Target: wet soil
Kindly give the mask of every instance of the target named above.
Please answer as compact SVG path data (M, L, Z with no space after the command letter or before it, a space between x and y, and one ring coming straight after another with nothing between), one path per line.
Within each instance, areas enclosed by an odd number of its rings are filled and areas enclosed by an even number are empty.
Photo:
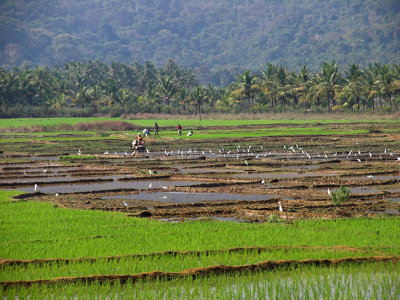
M112 148L102 140L91 141L92 152L82 150L85 154L95 156L89 159L69 158L57 159L53 152L42 151L39 160L29 150L25 153L6 151L2 155L11 160L0 165L0 188L21 190L30 193L29 200L54 202L58 206L74 208L119 211L135 216L166 220L218 219L263 222L271 220L271 215L287 221L303 218L329 218L396 215L400 209L400 136L396 134L365 134L361 135L325 136L294 136L243 138L229 138L209 141L195 140L182 140L180 145L169 145L166 139L155 140L148 143L149 153L130 153L126 142L127 155L119 143ZM335 207L328 194L328 188L332 191L338 190L341 184L350 188L350 200ZM60 155L77 151L71 144L65 143L59 149ZM34 190L35 183L39 187Z

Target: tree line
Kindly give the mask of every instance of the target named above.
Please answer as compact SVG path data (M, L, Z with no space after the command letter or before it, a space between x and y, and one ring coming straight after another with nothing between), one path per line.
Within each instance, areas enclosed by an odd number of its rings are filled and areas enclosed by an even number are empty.
M251 113L293 111L306 112L323 112L346 111L353 112L368 111L391 112L398 111L400 102L400 66L374 63L363 69L357 64L351 64L342 69L334 62L325 62L321 64L318 72L310 72L306 64L297 71L290 71L282 66L269 63L264 67L254 71L248 70L236 76L235 80L227 86L200 85L192 69L185 69L170 60L164 67L157 67L150 62L127 64L113 62L109 64L97 61L77 62L69 62L62 67L58 66L52 67L41 66L33 68L27 66L10 70L0 68L0 117L78 116L106 115L119 116L123 114L140 113L194 114L199 115L212 112L231 113L253 112Z

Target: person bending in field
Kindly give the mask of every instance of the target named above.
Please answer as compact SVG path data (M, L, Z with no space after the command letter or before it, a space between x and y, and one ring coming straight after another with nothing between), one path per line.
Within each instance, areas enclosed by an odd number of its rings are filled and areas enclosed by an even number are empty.
M146 137L150 135L150 133L148 129L144 129L143 132L143 133Z
M139 133L137 137L137 142L138 140L137 144L140 145L144 144L143 139L140 133Z
M178 135L181 136L182 134L182 127L179 123L177 127L178 133Z
M194 130L190 129L187 135L188 136L192 136L193 135L193 131Z

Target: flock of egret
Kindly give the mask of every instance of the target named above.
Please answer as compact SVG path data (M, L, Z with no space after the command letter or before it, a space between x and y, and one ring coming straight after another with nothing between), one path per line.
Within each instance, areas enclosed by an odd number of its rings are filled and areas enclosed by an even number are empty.
M321 148L321 153L318 151L306 151L296 143L294 146L283 146L283 152L277 151L265 151L263 146L259 144L259 150L250 150L258 148L251 145L243 147L239 144L237 146L235 150L221 148L214 151L210 149L206 150L195 150L191 149L185 150L173 150L167 151L167 149L161 152L152 152L151 154L154 156L179 157L184 158L193 158L201 156L205 156L219 158L230 158L243 159L246 166L249 166L248 159L259 159L269 157L279 159L296 159L300 160L304 159L309 160L324 160L339 158L361 162L367 160L366 157L372 160L378 158L381 160L389 158L390 159L396 160L394 153L385 149L374 154L369 151L363 154L360 150L353 152L353 150L345 151L340 154L336 151L333 154L326 151L322 151L324 147ZM128 156L135 156L137 152L135 151L128 154L126 151L118 153L114 150L114 155L119 156L119 155ZM148 169L149 176L157 173L155 171ZM280 212L284 212L280 201L278 202ZM34 184L34 192L38 191L38 185ZM123 204L125 207L129 207L128 203L124 201ZM102 155L109 155L109 151L105 151ZM331 192L328 187L327 193L331 197ZM82 154L81 149L79 149L78 154L80 157ZM162 186L163 190L168 190L168 187ZM151 152L147 149L146 149L145 155ZM367 178L373 178L373 175L368 175ZM400 162L400 157L396 157L398 162ZM265 184L264 179L260 183ZM54 195L58 197L58 192ZM47 169L42 171L46 173ZM151 188L151 184L150 182L149 188Z

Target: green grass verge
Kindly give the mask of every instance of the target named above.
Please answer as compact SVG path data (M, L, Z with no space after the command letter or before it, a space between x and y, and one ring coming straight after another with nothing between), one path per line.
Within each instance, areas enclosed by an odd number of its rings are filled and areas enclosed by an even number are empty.
M346 123L356 123L360 122L373 124L376 123L397 123L400 121L393 119L389 119L384 117L374 118L369 118L370 121L366 120L365 116L357 117L351 116L337 117L339 116L330 117L326 115L317 116L317 115L308 116L304 115L300 115L291 119L260 119L256 120L242 119L243 120L236 119L232 120L208 119L199 120L195 118L191 119L141 119L129 120L118 118L109 118L105 117L91 118L20 118L0 119L0 127L14 127L33 126L37 125L42 126L46 126L64 124L76 124L82 122L118 121L119 120L125 121L145 127L153 128L155 122L157 122L161 128L165 127L176 126L179 122L186 130L191 127L206 126L237 126L242 125L271 124L319 124Z
M251 137L274 136L310 135L335 135L358 134L364 134L368 132L367 130L346 130L342 129L330 130L319 127L307 127L305 128L284 128L262 129L232 130L203 130L195 131L194 136L187 136L185 131L182 136L178 136L177 132L173 131L163 131L157 136L152 135L148 140L155 139L168 138L191 139L199 140L206 139L226 138L228 137L232 138ZM64 141L75 141L115 139L120 139L122 134L125 139L132 139L136 136L137 132L109 132L104 136L97 136L95 132L91 134L85 133L88 136L82 136L83 132L76 132L77 136L58 136L46 135L38 136L36 133L31 135L26 133L25 132L24 137L14 136L7 136L7 138L1 138L0 143L20 142L39 141L61 142Z

